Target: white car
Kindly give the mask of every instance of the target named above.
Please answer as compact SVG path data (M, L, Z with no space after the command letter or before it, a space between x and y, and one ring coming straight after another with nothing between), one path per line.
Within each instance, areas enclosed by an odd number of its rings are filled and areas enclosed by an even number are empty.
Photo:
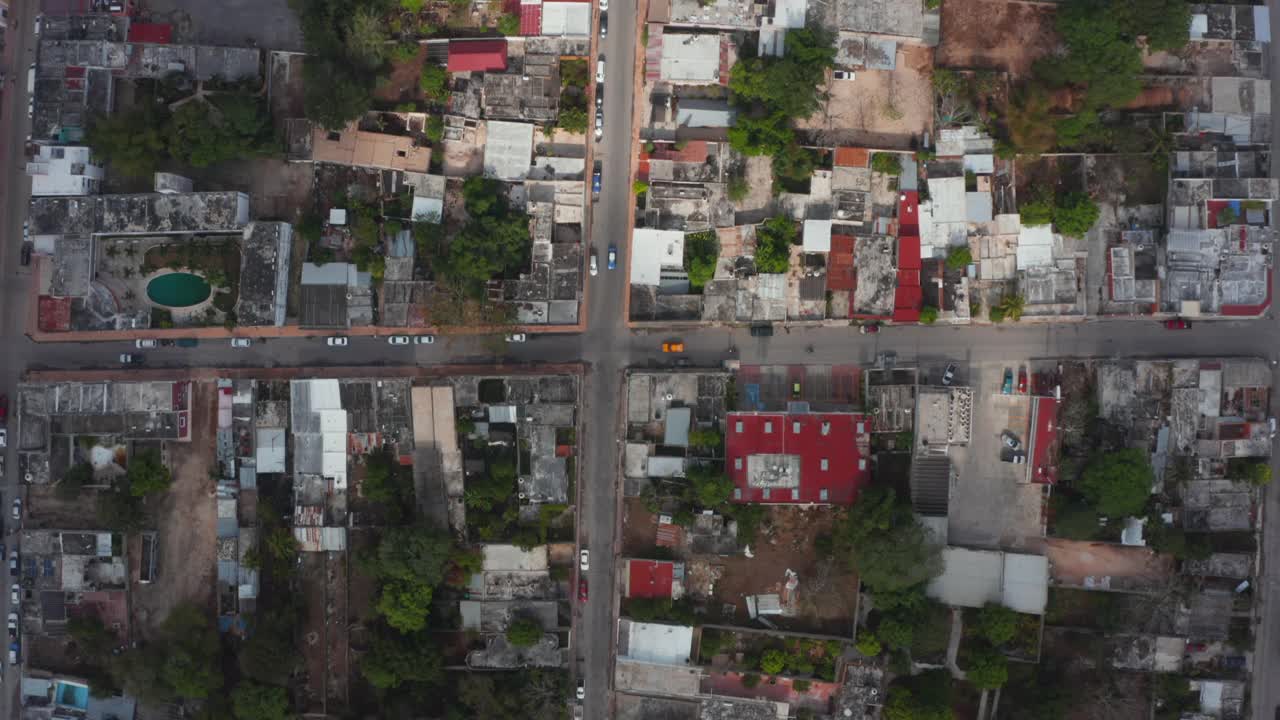
M527 335L524 333L514 333L506 335L506 342L511 343L522 343L527 341Z
M605 59L599 59L597 63L596 78L597 85L604 83L605 75Z
M236 348L247 348L252 346L253 342L252 338L231 338L231 347Z
M388 337L388 344L396 346L410 345L411 343L409 336L397 335Z
M576 691L576 696L579 701L585 699L585 685L583 680L579 680Z
M584 548L580 550L580 570L585 571L589 570L589 550Z
M346 347L349 343L349 338L341 336L327 337L326 344L331 347Z
M599 6L601 11L608 11L608 0L600 0Z
M7 448L7 429L0 429L0 448Z
M154 339L137 339L134 346L138 349L153 349L158 347L158 341Z
M597 112L595 116L595 124L594 135L597 140L601 139L603 135L603 112Z
M22 509L22 502L20 498L15 498L12 505L12 519L17 520L21 519ZM12 555L16 558L16 551L14 551Z
M592 254L590 257L589 266L589 272L592 277L598 275L598 263L596 255Z
M21 601L19 584L13 583L11 587L11 606L18 606Z
M434 343L435 339L433 335L420 335L414 337L414 343L421 345L429 345Z

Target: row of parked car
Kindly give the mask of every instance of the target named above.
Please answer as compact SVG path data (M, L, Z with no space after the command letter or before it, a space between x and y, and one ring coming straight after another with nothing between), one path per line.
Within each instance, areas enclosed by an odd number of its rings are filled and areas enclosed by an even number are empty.
M11 586L10 605L7 620L9 646L8 651L8 657L10 665L18 665L21 649L19 633L19 615L22 599L22 592L19 579L21 571L20 567L19 552L17 548L8 551L9 572L12 582ZM20 522L22 518L22 502L20 498L15 498L12 504L11 517L16 522ZM4 544L0 542L0 556L4 555L6 550ZM0 680L3 680L4 668L0 665Z

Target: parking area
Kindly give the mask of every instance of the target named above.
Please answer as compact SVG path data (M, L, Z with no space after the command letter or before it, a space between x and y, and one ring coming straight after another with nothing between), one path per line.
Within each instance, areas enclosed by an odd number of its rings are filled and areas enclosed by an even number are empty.
M1014 458L1025 458L1030 409L1030 395L1019 393L1020 370L1025 369L1029 378L1032 369L1025 364L980 364L961 369L959 384L969 383L973 390L972 437L967 446L953 446L950 450L953 471L949 520L949 543L957 545L1019 549L1036 544L1042 539L1042 508L1044 501L1044 486L1027 483L1027 464L1011 462ZM1006 371L1010 372L1011 394L1003 394ZM1011 448L1006 436L1017 445Z

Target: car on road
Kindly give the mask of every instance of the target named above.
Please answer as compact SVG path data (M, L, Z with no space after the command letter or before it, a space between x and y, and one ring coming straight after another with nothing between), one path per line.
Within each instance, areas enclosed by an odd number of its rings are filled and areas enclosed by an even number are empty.
M16 665L18 662L18 656L20 649L18 642L12 642L9 647L9 661L11 665Z
M1165 329L1176 330L1183 330L1192 328L1192 323L1188 320L1184 318L1172 318L1164 322Z
M873 322L871 323L864 324L859 327L859 332L862 334L876 334L880 331L881 325L878 323Z
M579 679L576 690L576 695L577 699L581 701L585 699L585 680Z
M342 336L334 336L327 338L326 343L328 347L346 347L349 343L349 338Z
M957 368L955 363L949 363L944 370L941 380L943 386L952 386Z
M7 430L4 429L0 429L0 448L7 448Z
M12 504L11 516L15 520L20 520L22 513L22 502L21 498L15 498Z
M9 612L7 622L9 637L12 641L17 638L18 624L18 616L16 612Z
M398 335L388 337L388 344L398 346L406 346L411 344L410 336Z
M580 577L578 592L578 597L580 602L587 602L588 598L588 583L586 577Z
M514 333L506 335L506 342L511 343L522 343L528 340L526 333Z
M684 343L679 340L669 340L671 341L663 342L661 348L663 353L683 353L685 349Z
M604 83L605 75L604 76L605 66L605 60L602 58L597 60L596 79L597 84L601 84Z
M596 139L599 140L603 137L603 110L597 110L595 117L595 127L594 134Z
M608 0L600 0L599 4L601 12L604 12L608 10Z
M33 249L31 242L24 242L21 249L20 259L22 266L28 266L30 265Z
M594 250L593 250L591 255L589 259L589 274L592 276L598 276L598 260Z
M11 607L16 607L20 605L21 599L20 585L14 582L11 586L11 599L10 597Z
M752 324L749 329L749 332L752 337L772 337L774 333L772 325L768 323Z
M139 354L121 353L119 357L119 362L123 365L135 365L142 364L144 360L144 356Z
M253 342L252 338L232 338L231 343L231 348L247 348L252 346Z
M607 37L607 13L602 10L600 17L600 38L603 39Z
M43 17L42 15L37 15L34 21L33 31L34 35L38 36L41 34Z
M137 339L134 346L138 349L152 349L156 348L160 345L156 339Z
M585 548L582 548L579 555L580 561L580 571L589 571L589 550Z
M616 246L610 245L608 249L607 260L607 269L612 270L616 269L616 263L617 255Z
M414 337L414 344L425 345L433 344L435 341L434 335L426 334L428 335L419 335Z
M0 424L4 424L7 420L8 406L8 396L0 393Z
M1003 379L1003 382L1001 392L1006 395L1012 394L1013 388L1013 373L1011 369L1006 368Z
M9 557L9 573L11 577L17 577L19 574L19 555L17 550L11 550Z

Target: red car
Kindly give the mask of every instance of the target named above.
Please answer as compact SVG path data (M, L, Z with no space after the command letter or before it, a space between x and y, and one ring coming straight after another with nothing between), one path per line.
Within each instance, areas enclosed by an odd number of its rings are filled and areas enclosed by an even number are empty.
M1026 394L1027 390L1027 374L1025 370L1020 368L1018 378L1018 394Z
M1176 330L1181 330L1190 329L1192 325L1190 321L1183 318L1174 318L1164 322L1165 329Z
M587 579L584 577L580 579L578 593L578 597L580 601L585 603L588 599L588 584Z
M7 422L8 403L8 399L7 395L0 395L0 424Z

